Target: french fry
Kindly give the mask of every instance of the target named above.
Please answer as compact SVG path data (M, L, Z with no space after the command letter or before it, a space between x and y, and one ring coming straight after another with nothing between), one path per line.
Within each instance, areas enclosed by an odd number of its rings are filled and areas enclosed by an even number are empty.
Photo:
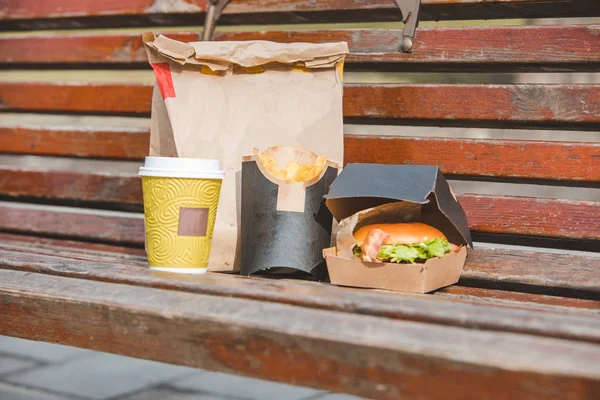
M285 179L285 171L280 170L276 162L273 157L264 155L254 148L254 155L257 156L263 167L268 173L275 177L279 179Z
M302 165L294 161L289 161L285 168L285 178L286 182L289 182L296 181L296 177L299 171L302 167Z
M266 172L278 179L288 182L306 182L318 177L325 167L328 159L324 156L318 156L314 164L300 164L297 162L292 160L287 163L284 169L280 169L273 157L261 153L256 149L254 149L254 154L259 160Z

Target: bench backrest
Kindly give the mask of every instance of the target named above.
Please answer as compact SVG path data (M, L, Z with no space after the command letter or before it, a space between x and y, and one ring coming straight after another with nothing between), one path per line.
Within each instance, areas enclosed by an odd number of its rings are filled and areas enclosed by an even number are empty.
M344 92L344 122L362 126L359 132L345 135L345 162L439 164L449 179L590 188L600 201L600 144L577 140L586 131L600 131L600 84L495 84L347 83ZM120 83L28 82L20 80L0 82L0 101L4 122L0 123L0 152L8 155L0 173L0 231L140 246L144 244L140 181L135 173L105 172L94 167L99 160L140 162L148 151L148 128L71 125L44 123L45 114L138 117L150 116L152 86L148 83ZM378 28L340 29L333 23L398 21L402 18L393 0L280 1L231 0L218 25L328 23L309 30L217 30L213 40L347 41L351 50L346 63L346 71L402 73L417 72L455 73L460 72L600 72L600 24L525 25L446 27L418 27L412 54L399 52L403 29ZM149 68L139 34L145 30L77 31L81 28L147 27L159 33L167 26L201 26L207 1L166 2L127 0L116 2L47 1L38 3L6 0L0 22L5 32L0 39L0 64L4 69L35 70L110 70L115 76ZM600 202L534 197L460 193L460 200L468 214L475 240L594 250L600 249ZM600 16L600 2L593 0L423 0L421 21L580 17ZM401 135L407 127L382 136L372 125L458 128L458 137L412 136ZM514 139L469 138L471 128L511 129ZM74 169L52 168L56 159L16 162L27 155L77 158ZM548 137L556 130L570 132L569 141L532 140L540 129ZM168 37L188 41L200 40L200 33L167 33ZM61 29L59 32L21 32L32 29ZM41 114L35 118L20 113Z

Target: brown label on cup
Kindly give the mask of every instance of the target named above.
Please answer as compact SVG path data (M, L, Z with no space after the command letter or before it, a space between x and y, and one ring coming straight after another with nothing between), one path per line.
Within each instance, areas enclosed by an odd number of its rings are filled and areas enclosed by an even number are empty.
M207 230L209 208L197 208L181 207L180 212L178 230L178 236L206 236Z

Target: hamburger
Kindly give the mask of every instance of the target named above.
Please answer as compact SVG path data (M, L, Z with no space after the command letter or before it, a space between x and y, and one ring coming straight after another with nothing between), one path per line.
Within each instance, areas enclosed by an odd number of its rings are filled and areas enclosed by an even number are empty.
M381 263L386 262L400 263L407 262L412 264L416 262L423 262L434 257L441 257L450 252L458 252L461 247L448 242L446 236L439 230L429 225L418 222L408 223L391 223L366 225L358 229L353 235L358 244L353 249L354 255L364 261Z

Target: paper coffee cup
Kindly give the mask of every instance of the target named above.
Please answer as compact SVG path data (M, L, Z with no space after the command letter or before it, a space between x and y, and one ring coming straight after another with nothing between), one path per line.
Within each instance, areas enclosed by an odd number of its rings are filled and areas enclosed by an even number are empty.
M220 169L220 160L163 157L146 157L144 166L139 168L139 174L142 178L146 239L146 249L150 268L154 270L183 273L204 273L208 264L222 181L225 172Z

